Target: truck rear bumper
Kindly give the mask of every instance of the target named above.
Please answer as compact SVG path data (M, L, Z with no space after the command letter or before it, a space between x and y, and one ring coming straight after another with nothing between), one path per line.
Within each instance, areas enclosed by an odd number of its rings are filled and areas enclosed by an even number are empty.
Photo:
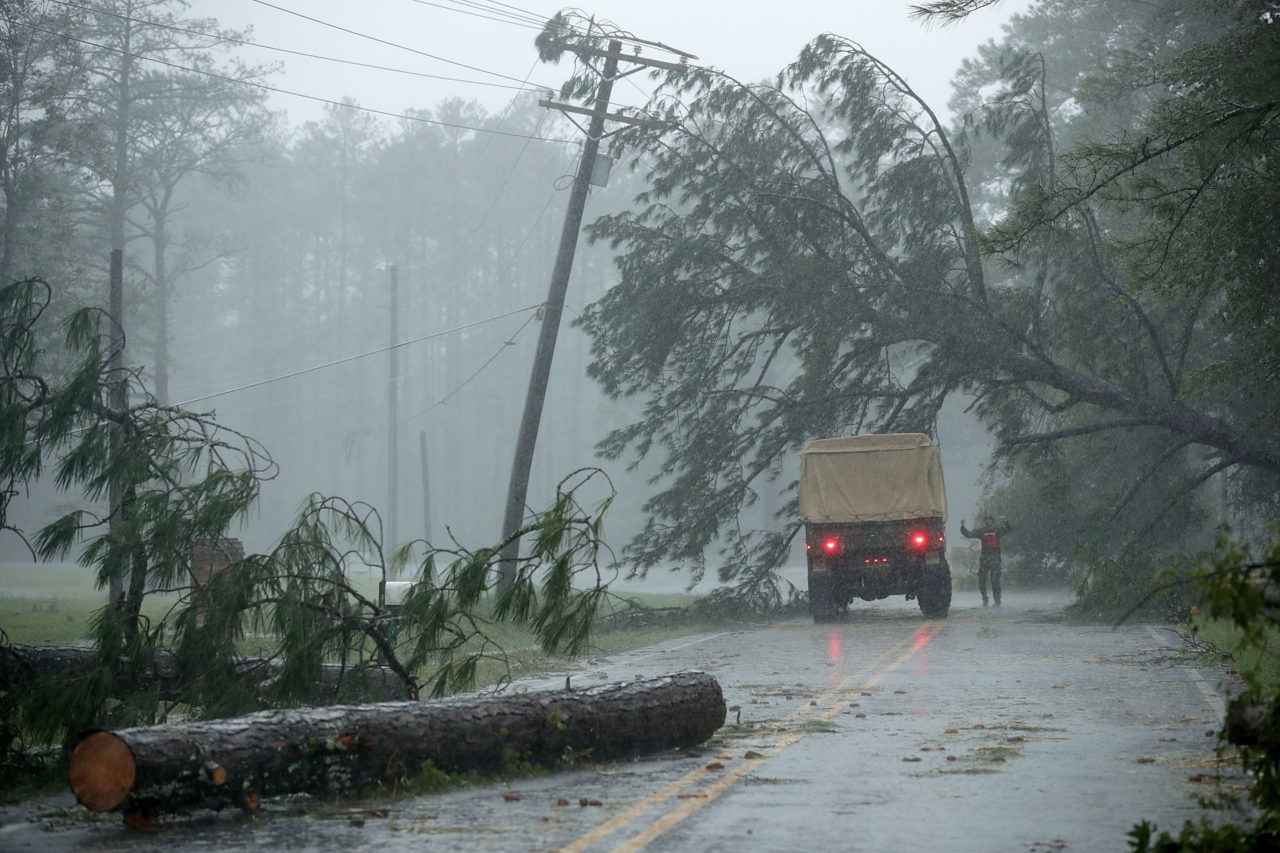
M810 569L810 578L819 580L839 600L861 599L874 600L894 595L904 595L913 599L945 564L939 551L922 556L902 557L855 557L835 561L813 560Z

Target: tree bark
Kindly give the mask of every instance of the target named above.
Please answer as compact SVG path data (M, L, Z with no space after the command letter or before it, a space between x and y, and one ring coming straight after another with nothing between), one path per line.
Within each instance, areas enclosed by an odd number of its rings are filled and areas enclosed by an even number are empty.
M120 810L142 818L195 806L256 808L258 798L290 793L339 794L415 772L428 763L441 771L496 771L516 760L551 767L568 755L588 753L595 759L628 757L705 742L725 721L726 709L719 683L709 674L693 671L579 690L269 711L218 721L86 733L74 749L68 774L78 802L96 811Z
M37 646L18 644L0 645L0 691L11 691L38 677L64 675L73 676L95 665L98 660L97 651L90 647ZM343 691L350 698L354 691L360 698L394 700L410 698L407 686L394 671L386 667L324 664L310 701L320 704L331 703ZM156 654L154 667L148 678L160 684L162 698L171 701L180 701L184 698L177 683L176 667L172 653L161 649ZM237 659L238 672L257 683L264 693L279 672L280 661L246 657Z
M96 649L84 647L33 646L18 644L0 645L0 690L8 692L37 677L69 672L79 672L89 667L97 657Z

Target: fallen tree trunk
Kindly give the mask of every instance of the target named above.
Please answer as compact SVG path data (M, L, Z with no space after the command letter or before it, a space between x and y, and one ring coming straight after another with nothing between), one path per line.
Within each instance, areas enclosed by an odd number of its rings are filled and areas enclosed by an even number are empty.
M97 651L92 647L42 646L8 644L0 646L0 691L12 691L37 678L53 676L74 676L98 664ZM344 692L355 691L361 698L383 700L410 699L408 687L392 669L364 664L343 667L337 664L322 664L311 701L317 704L328 704ZM170 701L184 700L177 682L175 656L167 650L158 650L155 656L154 665L147 675L150 683L159 684L161 697ZM256 684L265 692L279 673L281 661L269 659L244 657L236 660L237 672Z
M25 683L41 676L84 671L97 660L97 652L94 648L74 646L35 646L19 644L0 644L0 690L12 690Z
M194 806L256 808L259 797L291 793L330 794L349 792L376 781L397 779L429 764L440 770L493 772L516 760L551 767L568 755L589 753L595 759L629 757L704 742L724 723L726 711L720 686L712 676L701 672L684 673L591 688L507 696L469 697L426 702L400 702L270 711L220 721L92 732L82 736L73 753L68 774L78 802L97 812L118 809L143 818Z

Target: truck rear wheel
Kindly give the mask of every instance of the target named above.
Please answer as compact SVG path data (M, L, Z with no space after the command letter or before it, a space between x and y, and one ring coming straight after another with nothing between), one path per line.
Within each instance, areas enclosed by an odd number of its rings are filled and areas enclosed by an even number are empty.
M810 608L815 624L821 624L834 622L838 620L842 608L840 603L836 601L833 586L828 578L809 574L809 592Z
M944 566L940 569L931 572L925 581L917 596L917 600L923 615L927 618L934 619L947 619L952 596L952 591L949 567Z

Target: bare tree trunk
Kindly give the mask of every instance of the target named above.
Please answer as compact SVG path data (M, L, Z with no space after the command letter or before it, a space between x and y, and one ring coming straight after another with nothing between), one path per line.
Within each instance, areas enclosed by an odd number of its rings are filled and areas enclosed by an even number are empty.
M335 794L354 791L373 782L395 779L429 764L446 772L499 770L514 759L552 767L568 755L589 753L594 759L628 757L702 743L724 723L726 711L720 685L711 675L700 672L687 672L584 689L486 697L270 711L227 720L87 733L75 747L68 772L72 790L83 805L97 811L120 810L136 818L194 806L256 808L259 797L293 793Z
M153 246L153 277L155 292L156 327L154 348L155 354L154 376L155 380L154 394L161 404L171 403L169 390L170 370L169 317L173 286L170 280L166 254L168 241L167 224L167 203L159 210L154 227Z
M111 352L109 366L113 386L110 403L119 412L127 407L127 384L122 374L125 365L124 350L126 344L124 311L123 274L126 216L128 208L127 188L129 157L129 127L132 104L131 77L134 56L131 52L132 26L132 3L125 7L126 16L117 95L114 135L115 155L114 170L111 177L112 197L108 227L111 242L108 311L111 322ZM128 509L120 480L112 477L109 487L110 526L113 530L125 519ZM122 572L111 576L109 583L109 603L122 603L127 565ZM113 434L113 452L121 440L118 428Z

